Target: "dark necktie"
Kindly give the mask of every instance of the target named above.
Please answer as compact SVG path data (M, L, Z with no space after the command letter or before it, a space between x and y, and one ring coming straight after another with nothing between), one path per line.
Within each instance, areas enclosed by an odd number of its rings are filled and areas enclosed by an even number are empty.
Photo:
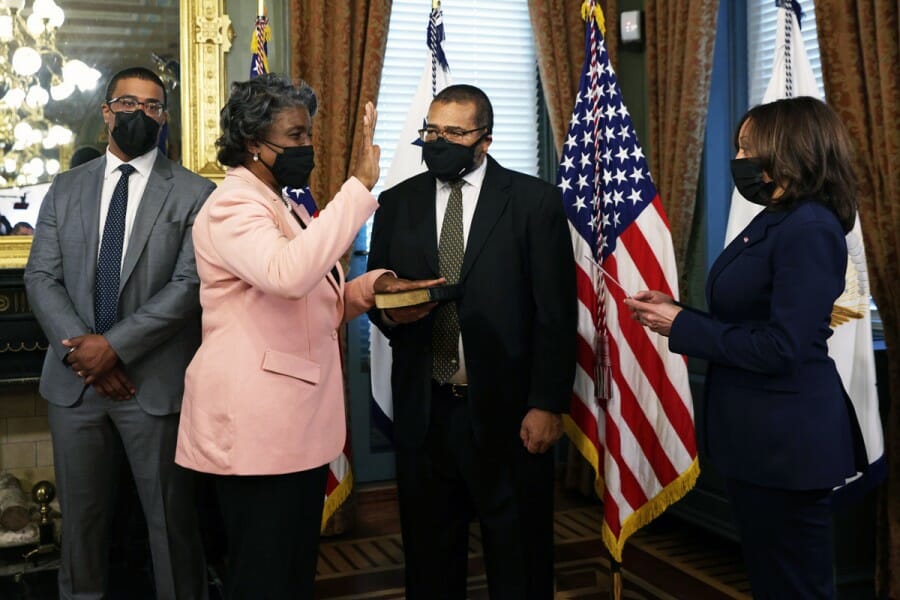
M462 206L462 194L461 189L464 184L464 180L456 180L450 183L451 190L442 225L438 249L440 275L446 279L448 284L456 284L459 280L464 253ZM459 344L460 328L456 302L447 302L437 307L433 330L433 377L440 383L446 383L459 368Z
M118 302L122 256L128 195L128 181L131 174L135 172L135 168L128 164L123 164L117 169L122 172L113 193L106 217L99 254L95 282L95 333L102 334L111 328L118 321Z

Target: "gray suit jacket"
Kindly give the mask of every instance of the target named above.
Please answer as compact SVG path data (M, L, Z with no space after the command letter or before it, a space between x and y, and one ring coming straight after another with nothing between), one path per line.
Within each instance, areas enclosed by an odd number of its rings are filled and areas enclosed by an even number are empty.
M155 162L133 224L120 278L119 321L104 335L118 355L136 389L136 400L147 413L160 415L178 412L181 404L185 369L200 343L199 279L197 275L191 231L196 214L215 185L159 154ZM106 157L57 175L43 200L24 277L30 305L50 343L42 373L39 393L51 403L69 407L78 401L83 389L82 381L62 362L66 349L60 341L91 332L94 325L94 290L99 238L99 207ZM90 387L85 394L97 393Z

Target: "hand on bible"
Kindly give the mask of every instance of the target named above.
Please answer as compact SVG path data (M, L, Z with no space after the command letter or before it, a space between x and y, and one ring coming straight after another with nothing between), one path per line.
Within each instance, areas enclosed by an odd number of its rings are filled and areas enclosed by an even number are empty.
M410 280L399 278L389 273L385 273L378 278L374 284L375 293L395 293L410 290L438 286L446 283L446 279L442 278L427 280ZM395 324L405 324L414 322L426 316L438 305L435 301L401 308L388 309L384 311L386 317Z
M446 278L441 278L426 280L410 280L397 277L390 273L385 273L377 278L374 283L374 289L375 293L393 293L416 289L432 287L446 283Z

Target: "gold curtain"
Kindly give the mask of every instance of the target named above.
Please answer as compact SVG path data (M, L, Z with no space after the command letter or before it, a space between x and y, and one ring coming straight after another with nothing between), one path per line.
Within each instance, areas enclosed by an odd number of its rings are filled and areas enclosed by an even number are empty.
M648 115L650 127L650 166L669 220L677 263L682 282L686 281L686 267L689 245L693 226L701 158L704 142L718 7L718 0L656 0L646 3L646 24L648 83Z
M323 209L347 178L356 155L359 138L362 134L362 119L365 103L370 100L376 104L384 58L391 8L391 0L351 0L327 3L316 0L291 0L291 60L293 76L303 78L316 91L319 101L319 111L314 120L313 140L316 156L316 168L311 179L311 188L319 208Z
M377 102L390 18L391 0L352 0L328 3L311 0L291 0L291 25L292 73L312 86L318 95L319 109L314 121L313 138L317 165L311 180L311 190L320 209L324 208L348 177L355 160L362 134L364 107L367 101ZM351 494L329 521L324 531L326 535L340 534L350 528L355 518L355 494ZM346 357L346 338L342 335L341 343Z
M581 17L582 0L528 0L528 7L533 30L539 69L557 152L561 152L579 83L580 74L585 56L585 23ZM600 4L605 16L607 49L612 63L615 68L618 42L618 21L617 0L602 0Z
M856 154L854 166L859 182L859 208L874 296L883 322L888 355L889 381L892 405L884 422L888 479L879 497L877 536L877 584L882 598L900 598L900 412L896 409L900 396L900 124L900 35L897 0L859 0L855 2L818 0L815 5L826 95L829 103L837 111L850 132Z

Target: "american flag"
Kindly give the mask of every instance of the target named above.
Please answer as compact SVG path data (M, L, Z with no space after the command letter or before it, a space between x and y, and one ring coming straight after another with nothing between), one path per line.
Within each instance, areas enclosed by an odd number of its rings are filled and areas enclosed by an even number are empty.
M324 530L329 520L349 495L353 485L353 481L350 458L351 454L349 435L341 454L330 463L326 486L326 494L322 520L322 529ZM271 32L268 19L263 13L256 17L255 34L251 41L251 55L250 78L269 72L267 52L267 43L271 38ZM314 217L318 216L318 210L308 187L300 189L285 188L284 193L295 202L306 209L310 216ZM260 13L264 12L261 5Z
M650 332L631 319L623 299L640 290L657 289L677 298L677 275L669 226L605 48L600 7L587 2L586 56L558 174L575 253L579 305L577 366L570 415L564 419L567 433L596 471L595 487L604 507L602 537L614 560L620 561L626 539L691 489L699 473L694 433L692 403L685 360L667 350L667 339Z

